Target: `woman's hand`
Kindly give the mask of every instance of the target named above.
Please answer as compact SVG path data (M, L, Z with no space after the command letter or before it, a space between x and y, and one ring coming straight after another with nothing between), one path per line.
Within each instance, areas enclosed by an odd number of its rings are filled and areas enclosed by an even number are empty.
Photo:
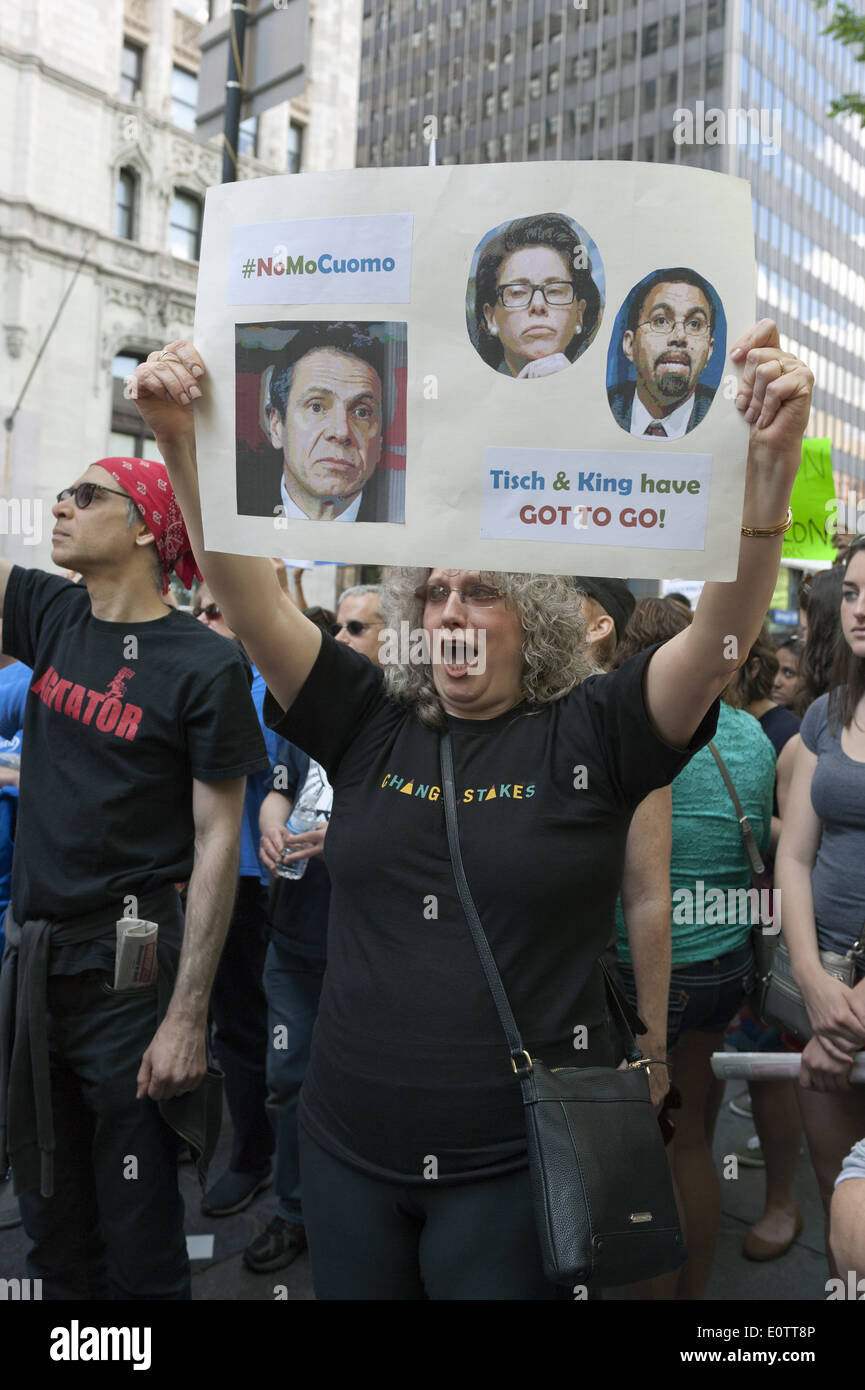
M805 1088L821 1091L846 1091L850 1085L849 1078L851 1059L841 1056L838 1052L826 1039L816 1036L808 1042L802 1057L799 1084Z
M865 1029L852 1004L853 991L840 981L829 975L822 968L802 981L801 987L809 1018L816 1035L824 1042L829 1052L838 1059L845 1058L852 1060L852 1054L865 1047Z
M164 348L150 353L145 362L139 365L125 383L124 392L128 398L135 401L140 414L160 442L177 442L185 437L194 439L193 403L202 396L201 383L205 375L204 365L194 346L186 340L175 340Z
M778 327L772 320L763 319L737 341L730 353L733 360L745 366L736 405L751 425L751 446L761 446L774 453L795 451L797 470L801 442L809 417L814 378L809 368L792 354L781 350Z

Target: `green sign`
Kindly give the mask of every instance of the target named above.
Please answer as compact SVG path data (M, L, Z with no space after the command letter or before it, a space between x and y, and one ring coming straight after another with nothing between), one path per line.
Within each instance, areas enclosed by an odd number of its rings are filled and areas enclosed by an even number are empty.
M836 552L826 533L826 521L835 515L835 509L830 505L835 496L831 457L831 441L827 439L804 439L802 445L802 460L793 487L791 502L794 522L784 536L782 554L784 558L811 562L815 560L834 561Z

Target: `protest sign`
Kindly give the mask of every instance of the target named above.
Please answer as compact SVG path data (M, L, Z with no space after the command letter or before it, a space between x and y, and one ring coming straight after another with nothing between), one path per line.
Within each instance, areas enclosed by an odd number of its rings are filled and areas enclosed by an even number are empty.
M215 550L367 563L731 580L736 574L748 430L734 404L741 372L729 360L729 346L754 322L754 259L749 186L742 180L678 166L558 162L459 167L368 170L249 180L208 190L194 336L208 373L196 424L205 542Z
M831 504L835 496L831 457L831 440L826 439L804 439L802 445L802 460L794 482L791 500L794 523L784 537L782 555L784 559L808 561L835 561L836 551L827 532L827 523L834 520Z

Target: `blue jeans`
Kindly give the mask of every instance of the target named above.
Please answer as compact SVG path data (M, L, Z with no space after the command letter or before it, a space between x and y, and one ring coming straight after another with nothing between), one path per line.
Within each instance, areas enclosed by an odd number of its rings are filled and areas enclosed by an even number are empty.
M680 1036L687 1031L722 1032L743 1004L755 967L753 949L749 939L744 945L722 956L690 964L673 965L671 973L667 1025L667 1047L671 1051ZM628 965L620 964L619 969L620 983L627 998L636 1007L636 987L634 973Z
M56 1146L54 1196L44 1199L35 1187L20 1194L23 1225L33 1244L27 1259L27 1276L42 1279L45 1299L98 1299L175 1300L192 1298L184 1229L184 1206L177 1183L178 1140L151 1099L136 1100L136 1079L142 1057L157 1029L157 991L155 986L116 992L103 972L87 971L74 975L49 977L47 993L50 1069Z
M302 961L271 939L265 959L263 980L268 1006L268 1040L266 1066L268 1106L272 1110L276 1134L276 1162L275 1187L278 1198L277 1213L283 1220L302 1225L301 1193L297 1114L299 1094L309 1060L312 1035L322 986L325 962Z

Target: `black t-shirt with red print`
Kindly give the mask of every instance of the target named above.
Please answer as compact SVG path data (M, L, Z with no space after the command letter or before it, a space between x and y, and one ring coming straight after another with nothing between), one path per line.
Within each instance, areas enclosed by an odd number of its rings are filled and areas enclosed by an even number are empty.
M456 893L444 822L437 733L387 696L380 669L326 635L315 666L288 714L267 694L264 720L323 766L335 791L325 853L332 884L327 970L298 1117L321 1146L373 1175L408 1183L428 1180L433 1156L438 1181L459 1181L506 1171L526 1163L522 1102L499 1021ZM528 1050L550 1065L579 1065L591 1056L576 1044L604 1033L604 998L595 962L610 940L629 824L636 805L653 789L670 781L714 732L718 704L709 711L687 752L670 748L653 731L643 701L642 678L651 650L608 675L591 677L563 700L536 710L524 704L492 720L448 719L453 741L460 835L467 879Z
M8 580L3 615L3 649L34 669L25 708L18 824L12 876L12 902L16 917L74 918L116 904L121 917L127 895L141 896L190 877L194 852L193 779L214 783L270 768L251 696L243 655L237 645L206 630L187 614L171 609L164 618L138 623L107 622L93 617L86 588L45 572L15 566Z

